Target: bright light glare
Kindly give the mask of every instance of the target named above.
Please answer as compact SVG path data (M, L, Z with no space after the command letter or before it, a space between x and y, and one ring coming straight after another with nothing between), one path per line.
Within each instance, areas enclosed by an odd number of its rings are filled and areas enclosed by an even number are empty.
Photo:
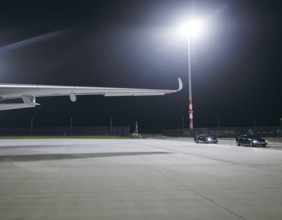
M204 22L202 20L198 19L192 19L187 22L182 24L179 28L179 31L181 34L182 35L197 37L202 35L204 30Z

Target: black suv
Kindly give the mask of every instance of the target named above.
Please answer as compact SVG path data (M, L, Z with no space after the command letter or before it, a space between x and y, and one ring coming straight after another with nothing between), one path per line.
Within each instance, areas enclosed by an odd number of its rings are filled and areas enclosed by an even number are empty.
M197 144L198 142L211 143L218 143L217 137L212 135L202 134L200 135L196 135L198 136L194 137L194 140Z
M241 135L236 138L235 141L237 145L238 146L242 145L255 146L261 146L265 147L267 144L267 140L257 136L246 134L248 135Z

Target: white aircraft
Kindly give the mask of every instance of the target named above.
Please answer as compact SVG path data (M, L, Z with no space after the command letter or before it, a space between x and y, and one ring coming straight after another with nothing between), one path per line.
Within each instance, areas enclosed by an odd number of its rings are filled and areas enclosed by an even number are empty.
M36 101L36 97L64 96L69 96L71 101L74 102L77 100L77 95L103 95L107 97L120 96L149 96L162 95L174 93L179 91L183 89L183 84L180 78L178 78L178 90L147 89L129 88L121 88L99 87L89 87L67 86L41 85L17 84L0 84L0 102L5 100L16 99L22 99L23 103L4 103L0 104L0 111L6 110L26 108L30 108L39 105Z

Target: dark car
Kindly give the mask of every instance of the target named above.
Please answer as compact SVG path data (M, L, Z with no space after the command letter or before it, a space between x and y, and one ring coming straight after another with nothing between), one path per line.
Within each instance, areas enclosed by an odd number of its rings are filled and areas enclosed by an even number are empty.
M202 134L200 135L196 135L198 136L194 137L194 141L197 143L201 142L206 143L218 143L217 137L213 135Z
M242 135L238 136L235 140L235 141L237 145L238 146L242 145L255 146L261 146L265 147L267 144L267 140L263 138L257 136L251 135Z

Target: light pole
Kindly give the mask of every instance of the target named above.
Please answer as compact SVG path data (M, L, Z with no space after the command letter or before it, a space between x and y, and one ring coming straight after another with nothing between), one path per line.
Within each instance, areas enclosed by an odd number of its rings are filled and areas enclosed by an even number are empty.
M30 130L32 136L33 133L33 118L31 118L30 123Z
M189 115L189 119L190 129L193 129L193 112L192 95L192 91L191 74L191 54L190 47L191 35L189 32L187 36L188 52L188 80L189 96L189 107L188 111Z
M73 120L71 116L70 121L70 133L72 137L73 131Z
M188 55L188 77L189 97L189 109L188 107L189 119L190 129L192 129L194 128L193 121L193 109L192 94L192 90L191 71L191 41L192 37L200 35L203 29L203 23L202 21L197 19L190 19L186 24L182 25L182 28L184 28L187 37Z
M112 121L112 117L110 117L110 134L112 137L113 133Z

